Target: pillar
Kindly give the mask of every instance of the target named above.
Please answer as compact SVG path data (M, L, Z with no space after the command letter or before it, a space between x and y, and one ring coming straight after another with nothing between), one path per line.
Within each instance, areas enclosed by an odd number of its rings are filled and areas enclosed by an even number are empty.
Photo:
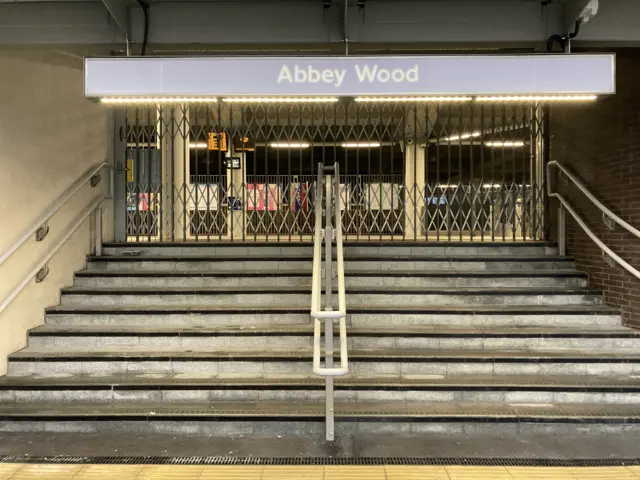
M406 188L405 195L404 221L405 235L407 239L414 239L422 237L424 233L422 218L425 199L425 156L426 150L424 145L415 143L411 144L405 143L404 156L404 183Z
M437 120L438 112L436 104L415 104L412 109L408 109L404 120L405 140L403 147L404 153L404 183L406 188L404 221L405 235L406 239L416 239L425 237L423 221L425 206L425 199L427 195L426 180L426 162L427 144L434 126Z
M236 152L231 144L227 155L227 159L230 163L232 158L239 158L239 164L240 168L236 169L230 168L232 164L229 164L226 173L226 186L227 198L235 197L236 201L234 202L229 201L227 237L230 239L241 240L245 238L247 226L246 223L247 199L246 176L246 153L243 151ZM239 210L234 209L233 205L240 201L240 206Z
M190 214L191 206L189 202L189 144L190 140L189 127L189 109L183 105L162 107L158 123L161 134L163 181L162 210L162 241L185 241L191 236L190 227Z

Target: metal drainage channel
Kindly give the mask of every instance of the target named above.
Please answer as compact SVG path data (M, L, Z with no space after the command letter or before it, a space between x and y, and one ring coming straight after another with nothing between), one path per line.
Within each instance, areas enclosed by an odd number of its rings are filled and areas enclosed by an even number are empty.
M96 464L131 465L246 465L257 466L274 465L279 466L312 465L366 465L423 466L491 466L556 467L607 467L640 465L640 458L624 459L550 459L528 458L473 458L445 457L439 458L417 457L340 457L336 458L320 457L303 458L289 457L278 458L252 457L197 456L181 457L126 457L106 456L102 457L80 456L27 456L0 456L0 463L41 464L79 464L83 465Z

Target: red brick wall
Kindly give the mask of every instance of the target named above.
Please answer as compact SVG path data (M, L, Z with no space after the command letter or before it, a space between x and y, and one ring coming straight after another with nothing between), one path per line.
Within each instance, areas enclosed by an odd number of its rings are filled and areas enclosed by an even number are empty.
M608 208L636 228L640 228L640 53L625 51L617 54L617 93L613 96L602 98L591 104L564 105L556 104L550 108L551 159L556 160L568 166L581 177L590 189ZM619 266L611 267L604 262L600 249L584 233L574 220L567 216L567 252L576 258L579 269L589 272L590 286L603 292L607 304L621 308L624 324L640 327L640 281ZM640 241L619 226L612 232L605 228L599 211L575 188L557 182L558 188L572 204L596 235L621 257L640 270ZM557 200L551 200L551 209L557 208Z

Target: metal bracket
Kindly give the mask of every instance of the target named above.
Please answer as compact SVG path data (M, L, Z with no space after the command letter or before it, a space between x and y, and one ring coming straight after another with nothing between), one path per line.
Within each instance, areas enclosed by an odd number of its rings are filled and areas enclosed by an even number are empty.
M43 225L36 230L36 240L37 242L41 241L46 237L50 230L47 222L46 221Z
M615 268L616 264L616 262L607 254L603 250L602 254L603 260L609 267L614 268Z
M90 185L93 187L97 186L99 183L101 179L101 175L98 173L94 175L93 175L90 180Z
M127 56L129 56L129 45L131 37L131 25L129 9L129 0L102 0L102 2L115 22L118 28L124 36L127 48Z
M36 283L40 283L41 282L47 277L49 273L49 269L48 264L46 264L36 273L35 278Z
M602 216L603 222L608 231L614 231L615 229L615 222L612 218L608 216L603 212Z

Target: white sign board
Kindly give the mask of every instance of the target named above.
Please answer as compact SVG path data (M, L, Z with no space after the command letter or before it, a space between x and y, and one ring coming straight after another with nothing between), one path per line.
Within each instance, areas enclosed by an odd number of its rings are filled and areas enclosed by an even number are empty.
M116 57L85 59L85 95L89 97L122 96L256 96L289 95L351 96L366 95L514 95L537 94L610 94L615 92L615 56L611 54L548 54L524 55L462 55L359 57Z

